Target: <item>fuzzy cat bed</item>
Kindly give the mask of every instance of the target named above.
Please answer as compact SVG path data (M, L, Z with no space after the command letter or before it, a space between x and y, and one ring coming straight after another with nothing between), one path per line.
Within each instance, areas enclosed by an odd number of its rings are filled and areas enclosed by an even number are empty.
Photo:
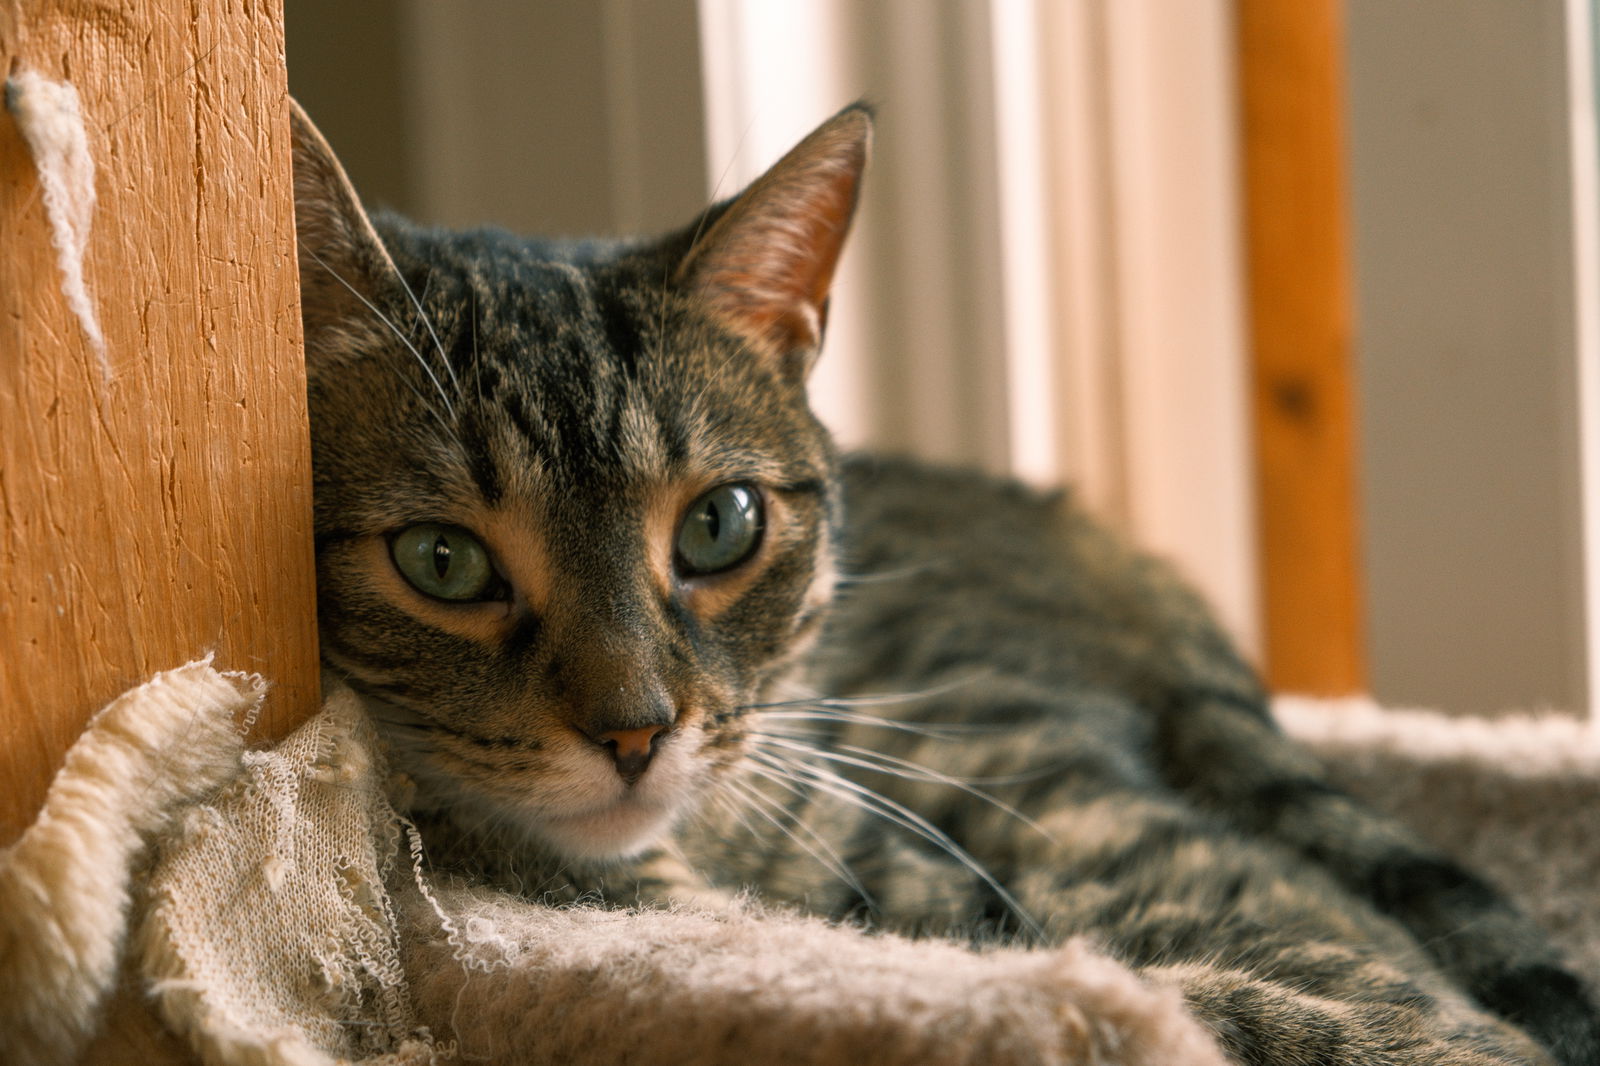
M1224 1060L1173 990L1151 986L1081 941L1050 950L972 951L952 944L876 936L746 904L729 912L642 912L538 906L500 893L428 876L415 835L389 805L371 735L352 694L335 691L323 711L274 750L245 752L232 721L262 699L261 682L195 663L160 676L105 708L74 747L35 826L0 857L0 986L0 1060L18 1063L73 1063L90 1036L125 943L166 1021L207 1064L404 1064L461 1061L536 1063L1056 1063L1211 1066ZM1583 725L1565 718L1467 720L1353 704L1283 701L1278 711L1287 728L1326 756L1336 779L1401 817L1490 876L1561 938L1585 976L1600 981L1600 847L1592 837L1600 801L1600 744ZM154 869L135 876L147 841L154 847Z

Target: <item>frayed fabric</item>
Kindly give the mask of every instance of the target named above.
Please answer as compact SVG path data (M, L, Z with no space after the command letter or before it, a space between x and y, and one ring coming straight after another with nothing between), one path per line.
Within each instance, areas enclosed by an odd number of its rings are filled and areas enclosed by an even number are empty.
M133 871L142 864L150 838L167 827L173 812L222 785L237 773L244 742L238 721L260 703L265 686L258 678L218 673L206 659L164 673L118 698L96 715L70 750L34 823L15 844L0 853L0 988L0 1061L21 1066L55 1066L75 1062L99 1024L99 1009L117 977L132 896Z
M415 857L415 840L382 793L384 774L369 726L351 692L333 694L324 711L273 752L249 754L241 777L214 800L191 810L151 879L152 908L140 940L163 1016L210 1062L310 1066L339 1061L392 1066L451 1061L522 1063L817 1064L864 1061L949 1066L1007 1063L1222 1066L1222 1056L1173 990L1153 988L1080 942L1054 950L973 952L950 944L865 936L856 930L743 905L730 914L544 907L488 888L429 883ZM219 911L219 895L236 901Z
M400 863L401 821L383 794L384 777L369 724L352 692L342 688L328 700L325 709L273 750L247 752L238 778L211 800L188 810L171 839L165 841L149 887L150 906L138 938L144 967L163 1019L210 1063L312 1066L340 1061L401 1066L434 1062L439 1053L426 1031L418 1029L399 955L400 932L389 884L412 873L410 863Z

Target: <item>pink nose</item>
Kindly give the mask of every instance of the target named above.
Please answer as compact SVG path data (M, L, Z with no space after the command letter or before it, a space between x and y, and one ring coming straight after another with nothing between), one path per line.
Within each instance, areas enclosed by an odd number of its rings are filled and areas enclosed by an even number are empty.
M600 742L611 750L619 775L630 785L634 783L643 775L652 758L656 739L663 729L662 725L653 725L640 728L608 731L600 735Z

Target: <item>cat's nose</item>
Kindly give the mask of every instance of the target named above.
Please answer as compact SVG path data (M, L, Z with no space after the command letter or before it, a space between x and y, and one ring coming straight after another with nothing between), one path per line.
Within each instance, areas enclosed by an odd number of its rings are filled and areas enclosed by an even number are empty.
M617 771L627 784L632 785L642 776L652 759L656 743L664 727L659 724L637 728L613 730L602 733L599 738L601 744L609 749L615 761Z

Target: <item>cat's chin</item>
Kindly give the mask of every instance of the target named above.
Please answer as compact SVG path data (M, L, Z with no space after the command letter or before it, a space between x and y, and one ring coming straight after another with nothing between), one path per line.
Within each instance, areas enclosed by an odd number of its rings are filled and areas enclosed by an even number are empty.
M560 815L544 814L526 830L550 851L574 860L595 861L621 860L633 857L658 842L669 833L677 815L677 807L642 800L629 796L609 806L589 812Z

